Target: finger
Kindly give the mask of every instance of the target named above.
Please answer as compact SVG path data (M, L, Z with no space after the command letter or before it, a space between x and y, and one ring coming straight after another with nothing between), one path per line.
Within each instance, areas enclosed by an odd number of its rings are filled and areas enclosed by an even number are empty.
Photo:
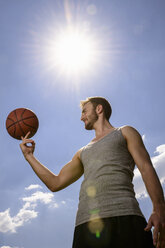
M143 230L147 231L150 231L152 227L152 223L149 221L145 229Z
M155 225L155 227L153 233L153 240L155 247L157 244L158 240L159 226L160 225Z
M157 246L155 247L160 248L161 248L160 233L158 233L158 235Z
M30 134L30 130L25 136L24 139L27 139Z
M28 140L24 141L24 144L30 144L34 146L35 144L34 140L26 139Z
M27 144L32 144L30 145L34 147L35 145L35 144L34 140L28 139L24 140L26 139L23 139L21 144L19 145L23 145L27 146Z
M161 227L160 225L159 241L160 245L161 248L164 248L165 246L165 232L164 225L163 223Z
M27 139L30 134L30 130L24 137L22 135L21 138L22 140Z

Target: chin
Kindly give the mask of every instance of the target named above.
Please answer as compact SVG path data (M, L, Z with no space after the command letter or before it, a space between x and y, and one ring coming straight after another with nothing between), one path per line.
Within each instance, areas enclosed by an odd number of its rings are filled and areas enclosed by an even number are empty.
M93 126L87 125L85 125L85 129L88 130L93 130Z

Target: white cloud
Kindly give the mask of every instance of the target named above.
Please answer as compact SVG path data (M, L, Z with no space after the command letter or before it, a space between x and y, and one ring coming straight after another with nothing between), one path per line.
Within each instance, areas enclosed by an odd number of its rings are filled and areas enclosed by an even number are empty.
M143 136L142 134L142 139L144 143L146 139L146 137L145 133Z
M143 199L148 197L148 194L144 191L140 193L136 193L136 198L139 199Z
M52 202L54 196L53 193L46 193L39 191L38 191L34 193L30 196L22 198L23 201L31 203L35 203L35 202L39 201L45 204L47 204L51 202Z
M155 168L161 182L162 186L165 184L165 170L164 166L165 162L165 144L163 144L157 147L155 153L154 151L155 156L151 158L154 168ZM144 183L141 177L141 175L138 169L136 168L134 172L135 177L134 178L134 182L133 182L135 187L136 197L142 199L142 198L146 198L148 195L148 194L145 187Z
M42 186L41 186L37 184L33 184L29 185L29 186L25 188L25 190L29 190L38 189L38 188L42 189Z
M1 246L0 248L19 248L17 247L5 246Z
M156 153L160 154L165 152L165 144L163 144L159 146L156 148L155 154Z
M162 177L160 180L162 185L165 185L165 177Z
M15 233L17 228L23 225L24 225L24 223L29 221L34 218L36 218L38 213L33 210L27 210L23 208L22 207L16 216L12 217L11 217L10 213L10 209L5 210L7 211L1 212L0 213L0 232L4 233L8 232Z
M0 248L20 248L15 246L13 246L15 247L11 246L1 246ZM23 248L22 246L21 248Z
M50 206L52 208L58 208L59 206L60 205L56 203L54 199L54 195L51 193L45 193L41 191L37 191L29 196L21 198L23 199L21 200L25 203L15 216L12 217L10 214L10 208L9 208L3 212L0 212L0 232L4 233L8 232L15 233L17 229L17 228L22 226L26 223L30 221L38 216L38 212L35 210L37 207L39 202ZM29 185L28 189L31 188Z
M157 147L155 152L153 153L157 154L159 155L157 155L152 158L152 162L153 162L155 168L160 168L161 166L164 172L164 165L163 167L165 160L165 144L163 144Z
M13 248L10 246L1 246L0 248Z
M50 206L50 208L58 208L59 206L59 204L58 204L54 202L54 204L53 202Z

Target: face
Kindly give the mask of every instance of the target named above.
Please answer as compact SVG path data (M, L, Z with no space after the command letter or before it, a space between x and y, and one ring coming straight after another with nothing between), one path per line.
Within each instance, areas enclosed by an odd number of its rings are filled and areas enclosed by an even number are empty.
M85 129L88 130L92 130L94 127L94 123L98 120L98 116L92 104L93 103L87 102L89 103L86 103L82 109L82 111L81 120L84 121L85 125Z

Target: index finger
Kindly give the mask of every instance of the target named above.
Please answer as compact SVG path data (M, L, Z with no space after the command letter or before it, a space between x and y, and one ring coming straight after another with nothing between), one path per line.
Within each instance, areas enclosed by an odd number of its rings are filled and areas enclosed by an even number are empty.
M26 137L21 137L22 141L24 139L27 139L30 134L30 130L25 136Z

